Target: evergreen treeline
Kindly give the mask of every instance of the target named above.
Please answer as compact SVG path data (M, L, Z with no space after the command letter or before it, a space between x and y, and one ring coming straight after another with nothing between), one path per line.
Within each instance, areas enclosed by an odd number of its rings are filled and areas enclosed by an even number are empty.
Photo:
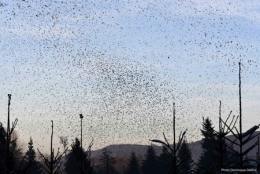
M158 157L152 145L148 147L143 160L138 159L134 151L131 154L128 163L123 173L126 174L190 174L188 173L205 174L236 173L252 173L260 168L260 146L259 139L248 147L249 142L260 134L254 134L260 125L257 125L242 133L241 85L240 64L239 62L239 101L240 115L231 117L231 111L225 122L221 116L221 101L219 112L219 128L215 129L209 117L203 119L201 133L203 137L201 144L203 151L196 163L192 159L192 154L185 137L187 130L180 133L178 138L176 137L175 118L175 106L173 109L173 140L171 144L163 132L164 140L151 140L152 142L159 143L163 146L162 152ZM104 148L96 164L91 158L91 148L93 144L93 139L87 149L82 148L82 139L75 138L68 150L68 139L65 137L60 137L60 142L63 147L63 153L59 153L59 148L55 155L52 141L53 139L53 120L51 127L52 127L50 147L50 156L45 156L37 149L42 161L36 160L36 152L33 145L33 138L28 139L28 148L26 153L22 153L22 149L18 146L18 137L15 131L18 119L10 124L10 116L11 94L8 94L8 105L7 124L6 128L0 121L0 174L42 174L40 173L54 174L121 174L115 167L118 162L109 149ZM258 147L258 152L254 158L248 156L249 152ZM80 113L81 123L81 138L82 136L82 121L83 117ZM235 139L231 139L226 136L231 133ZM238 120L240 126L235 127Z
M225 136L234 130L238 130L234 126L237 120L234 116L230 124L222 120L220 115L219 127L218 131L214 129L212 122L209 118L203 119L201 133L203 137L201 144L203 151L196 163L191 159L192 155L185 137L185 131L179 135L178 141L174 140L174 144L170 144L165 136L165 141L153 140L151 141L163 144L163 149L161 154L157 156L152 145L148 147L143 160L139 160L133 151L130 155L129 161L124 171L124 174L164 174L177 173L181 174L190 173L211 173L213 174L221 172L221 169L255 169L259 166L259 156L255 159L243 158L242 162L244 163L242 168L240 168L240 154L236 155L236 151L235 146L240 147L237 141L230 140ZM36 161L36 152L33 145L33 140L31 137L28 142L28 149L24 155L17 144L18 137L14 130L17 120L6 128L0 122L0 173L6 174L17 173L33 174L46 173L56 174L60 173L75 174L120 174L115 167L116 160L112 153L108 149L104 148L96 164L91 159L91 148L93 144L92 141L86 151L77 137L72 143L69 150L66 148L68 144L66 137L60 137L61 143L64 149L63 153L54 154L54 149L52 148L52 137L51 139L51 157L46 157L39 152L43 161ZM259 127L255 126L241 135L247 138L243 142L245 144L258 135L252 135ZM256 143L243 152L243 157L258 144L260 143ZM10 125L10 114L8 108L8 120ZM53 135L53 121L52 124L52 131L51 138ZM9 95L9 105L11 97ZM174 122L173 126L175 126L175 115ZM177 167L175 170L173 166Z

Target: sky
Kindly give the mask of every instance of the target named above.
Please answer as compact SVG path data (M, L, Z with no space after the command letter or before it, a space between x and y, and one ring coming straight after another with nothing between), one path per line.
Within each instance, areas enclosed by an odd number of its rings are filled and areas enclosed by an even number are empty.
M1 0L0 5L0 120L6 126L8 94L12 94L11 109L11 121L18 117L18 124L16 128L20 138L20 142L25 147L31 135L34 141L34 147L48 153L51 129L51 120L54 120L54 131L55 147L60 147L58 136L68 136L70 141L76 137L80 137L80 121L79 114L83 114L83 141L85 148L94 138L93 150L102 148L110 144L150 144L149 139L163 139L163 131L172 141L172 121L173 103L175 103L177 135L187 128L188 132L186 138L189 142L196 141L202 138L200 131L202 124L203 117L209 117L216 129L218 124L219 110L219 101L222 101L221 115L226 119L231 110L233 115L239 115L238 85L238 62L242 62L242 89L243 131L259 123L257 118L260 112L258 91L260 84L259 79L260 13L260 4L255 0L245 2L241 0L229 1L184 0L180 1L167 0L161 1L149 0L94 1L38 0Z

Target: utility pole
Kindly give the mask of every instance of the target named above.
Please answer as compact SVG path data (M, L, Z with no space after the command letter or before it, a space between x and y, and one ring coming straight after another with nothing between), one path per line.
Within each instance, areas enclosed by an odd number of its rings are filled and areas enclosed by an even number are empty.
M82 150L83 152L82 145L82 122L83 116L84 115L80 114L81 124L81 172L79 173L83 174L82 166L83 168L82 163L83 165L82 158Z
M7 135L6 133L7 139L7 145L6 143L7 147L7 173L10 173L10 152L9 152L11 135L10 130L10 106L11 98L11 94L8 94L8 113L7 128Z
M50 170L51 174L53 174L54 170L54 165L53 167L54 161L53 162L54 156L54 150L52 144L53 146L53 120L51 120L52 124L51 128L52 126L51 140L51 157L50 166Z
M174 152L173 157L173 168L174 174L178 173L177 172L177 167L176 162L177 164L176 149L176 136L175 121L175 103L173 103L173 132L174 136L173 149L173 154Z

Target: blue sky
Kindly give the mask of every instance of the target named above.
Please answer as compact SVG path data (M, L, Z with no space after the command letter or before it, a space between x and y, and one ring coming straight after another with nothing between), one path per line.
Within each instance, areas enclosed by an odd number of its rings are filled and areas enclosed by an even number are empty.
M1 90L0 101L0 119L4 124L7 111L7 94L12 92L12 119L17 117L19 121L17 128L25 144L29 139L29 134L35 139L36 147L43 149L48 148L48 144L38 145L49 141L51 119L56 126L56 141L58 135L64 135L73 138L79 135L79 121L78 114L83 113L84 117L85 145L93 137L95 141L93 148L97 149L112 143L138 143L149 144L149 138L162 138L162 131L171 137L172 102L176 103L178 131L188 128L187 140L194 141L200 138L200 130L203 116L208 116L217 124L219 100L223 102L223 117L227 116L231 109L238 116L238 61L242 61L242 69L244 130L258 123L256 119L260 112L259 107L259 50L260 7L258 1L206 1L200 0L178 1L123 1L40 1L36 0L14 1L10 2L2 0L2 5L0 9L0 68L1 72L0 77Z

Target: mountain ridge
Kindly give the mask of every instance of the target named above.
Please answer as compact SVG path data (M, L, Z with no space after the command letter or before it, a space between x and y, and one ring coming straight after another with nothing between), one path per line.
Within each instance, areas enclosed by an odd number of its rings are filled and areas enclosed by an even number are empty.
M130 155L132 151L136 153L136 155L144 155L149 145L133 144L112 144L105 147L103 147L112 152L112 156L130 156ZM201 144L202 140L198 140L198 141L188 143L188 147L190 148L192 155L192 159L196 162L201 154L203 149L201 148ZM162 151L162 146L152 143L152 145L154 148L157 156L159 156ZM255 136L250 142L244 146L244 150L243 151L253 145L257 140L257 137L259 136ZM102 153L102 149L97 150L91 151L91 156L93 157L97 157L101 155ZM256 156L257 151L257 147L256 146L253 150L248 153L248 157L252 157L255 158ZM233 140L236 138L232 135L228 135L227 137L231 140ZM260 131L256 131L253 135L255 135L259 134L260 132ZM239 148L235 146L234 149L238 149Z

